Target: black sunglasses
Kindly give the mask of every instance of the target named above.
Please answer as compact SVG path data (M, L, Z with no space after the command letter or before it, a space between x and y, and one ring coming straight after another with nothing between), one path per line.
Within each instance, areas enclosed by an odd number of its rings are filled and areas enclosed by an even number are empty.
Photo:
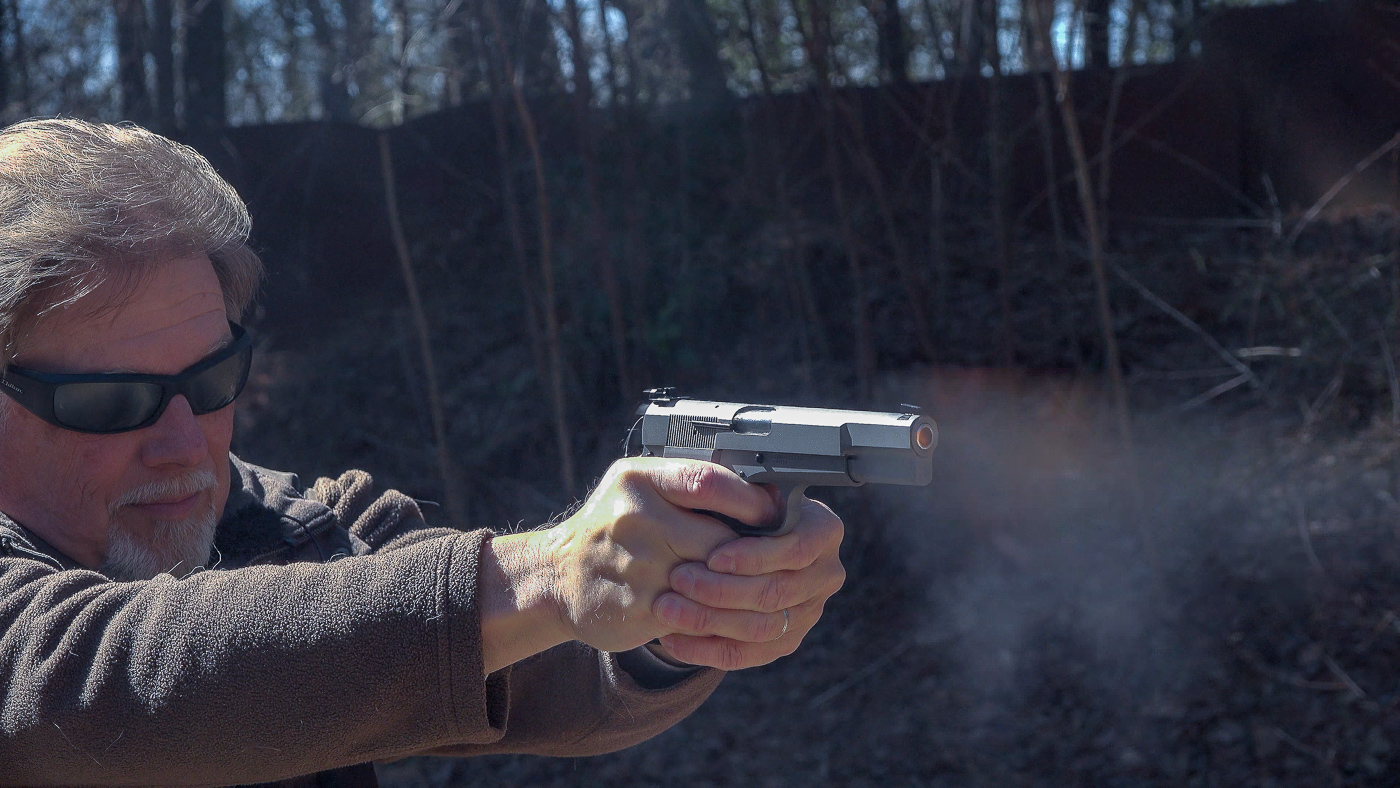
M242 327L230 322L233 339L231 344L176 375L118 374L49 374L8 365L0 379L0 389L33 414L53 425L78 432L106 434L137 430L155 424L175 395L185 395L195 416L222 409L232 403L246 385L252 356L252 339Z

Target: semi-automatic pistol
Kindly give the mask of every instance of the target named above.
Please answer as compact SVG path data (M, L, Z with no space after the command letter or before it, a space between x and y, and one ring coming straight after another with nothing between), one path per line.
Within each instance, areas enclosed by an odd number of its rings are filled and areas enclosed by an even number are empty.
M740 534L776 536L789 532L799 520L802 495L808 486L861 486L868 483L911 485L926 485L932 481L932 454L939 438L936 422L916 412L893 413L705 401L675 396L673 388L647 389L648 403L639 408L639 419L628 435L626 455L695 459L721 464L751 483L776 484L786 506L780 521L755 527L714 512L703 512L722 520Z

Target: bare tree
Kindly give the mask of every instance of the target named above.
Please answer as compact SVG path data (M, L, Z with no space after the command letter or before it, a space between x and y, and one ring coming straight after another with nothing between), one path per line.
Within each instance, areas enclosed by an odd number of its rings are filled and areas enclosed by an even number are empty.
M724 103L729 97L726 72L719 54L718 37L705 0L667 0L667 18L676 40L677 49L688 72L691 99L698 108L709 108Z
M881 218L886 238L901 284L908 310L913 320L916 343L925 360L932 361L935 356L933 339L925 309L924 290L913 268L906 242L896 220L895 211L866 131L859 107L854 108L839 95L833 98L837 106L848 118L852 131L852 146L868 185Z
M187 130L197 135L210 135L225 125L227 116L226 103L226 40L224 26L224 0L189 0L184 17L186 31L184 52L185 116Z
M1069 71L1061 65L1054 53L1050 29L1053 18L1053 4L1044 0L1030 0L1026 5L1039 46L1048 54L1048 61L1052 66L1056 84L1056 98L1074 166L1074 175L1090 253L1091 268L1095 282L1096 302L1105 356L1105 365L1113 395L1120 434L1130 453L1133 441L1129 409L1106 279L1102 231L1099 220L1099 210L1089 169L1088 158L1073 101Z
M870 396L875 370L875 354L869 316L866 275L845 195L835 122L835 98L831 77L832 27L828 0L793 0L798 27L810 62L817 78L820 98L826 168L848 266L851 286L855 373L859 398L866 399Z
M550 380L550 366L541 325L540 310L534 278L530 273L516 187L511 172L512 157L501 68L487 47L480 26L463 14L458 18L470 31L480 69L486 76L501 183L501 198L512 254L516 264L522 299L525 309L526 326L537 376L541 382ZM463 34L459 52L464 52L467 37Z
M305 0L312 21L313 35L319 54L319 97L324 116L331 120L341 122L353 122L348 83L348 73L341 47L337 41L337 32L330 19L324 0Z
M175 110L174 25L172 0L152 0L152 11L150 49L155 67L155 100L154 115L157 130L169 134L175 132L177 125Z
M524 91L505 44L504 29L497 0L483 0L507 83L511 88L519 119L532 160L536 184L536 195L545 321L552 408L560 457L561 476L567 493L572 496L575 488L571 439L564 388L563 358L552 256L552 221L545 169L534 118L525 99Z
M612 121L621 145L621 188L624 225L624 246L632 344L631 370L644 380L650 378L646 339L648 334L647 297L650 264L644 234L644 195L639 170L639 149L638 140L645 123L644 116L638 111L635 75L630 49L624 52L629 72L625 91L618 76L619 69L612 35L607 16L609 2L598 0L598 22L602 32L606 69L605 73L611 98ZM625 47L633 34L628 30L624 37Z
M988 85L988 131L987 140L990 175L990 187L993 251L998 283L998 300L1001 316L1000 329L998 335L998 355L1001 365L1010 367L1014 362L1017 342L1013 322L1010 265L1010 227L1006 213L1006 197L1008 176L1006 164L1007 146L1005 141L1003 68L999 40L999 27L996 0L986 0L987 7L982 16L986 23L985 38L988 43L986 50L991 76Z
M770 176L778 214L786 242L782 258L794 314L798 316L798 341L804 372L809 375L814 355L826 356L827 346L820 310L817 305L803 253L804 249L797 226L797 216L790 197L788 164L784 149L780 142L779 113L765 54L766 47L760 42L760 26L751 0L742 0L746 34L760 78L763 95L766 153L764 160Z
M23 21L19 15L18 0L9 0L8 9L10 14L13 45L11 61L13 71L17 72L21 113L27 115L31 113L32 90L31 85L30 60ZM4 14L6 9L0 6L0 15Z
M1109 67L1110 57L1110 12L1112 0L1084 0L1083 13L1085 64L1089 69L1105 69Z
M886 81L901 84L909 82L908 61L909 54L904 22L900 10L898 0L867 0L870 12L875 22L877 34L877 51L881 74Z
M406 116L406 104L410 90L411 68L409 61L409 50L412 42L409 31L410 13L407 0L393 0L391 9L393 24L393 38L392 47L394 63L394 72L391 86L390 107L391 122L395 125L402 125Z
M1201 21L1204 14L1204 0L1177 0L1173 15L1172 26L1173 42L1175 53L1178 58L1190 56L1193 43L1196 39Z
M955 61L960 72L976 74L980 72L985 57L987 46L986 36L987 24L985 13L988 4L982 0L956 0L960 5L960 16L956 39L956 50Z
M400 266L419 343L420 357L424 367L439 470L443 482L446 510L450 521L459 527L466 527L466 501L449 446L444 404L433 351L430 332L417 278L403 228L398 205L395 171L388 133L380 132L378 136L381 170L391 234Z
M565 0L565 25L571 39L574 71L574 99L576 131L584 167L585 185L590 215L589 232L591 250L608 305L612 342L621 400L628 401L638 394L632 383L626 338L627 331L620 287L607 237L607 215L603 202L597 158L597 137L592 115L592 100L591 55L582 31L581 18L577 0Z
M9 84L10 80L8 63L9 59L6 54L4 44L6 29L8 25L7 2L0 0L0 122L3 122L4 115L9 103Z
M141 124L149 124L151 120L151 104L147 87L145 66L147 18L145 0L113 0L116 28L118 77L121 97L121 110L123 117Z

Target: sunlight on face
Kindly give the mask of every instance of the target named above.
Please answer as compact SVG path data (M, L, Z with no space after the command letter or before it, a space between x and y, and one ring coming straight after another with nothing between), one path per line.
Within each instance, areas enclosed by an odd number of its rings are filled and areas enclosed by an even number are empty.
M0 422L6 438L0 446L0 509L74 560L121 580L147 579L164 571L183 575L206 562L229 489L229 450L233 425L233 407L195 417L183 395L175 397L155 425L109 436L78 433L49 425L22 408L10 404ZM72 306L44 315L22 336L14 364L45 372L65 373L133 372L151 374L177 374L205 357L230 334L221 288L208 257L198 256L163 262L128 293L109 282Z

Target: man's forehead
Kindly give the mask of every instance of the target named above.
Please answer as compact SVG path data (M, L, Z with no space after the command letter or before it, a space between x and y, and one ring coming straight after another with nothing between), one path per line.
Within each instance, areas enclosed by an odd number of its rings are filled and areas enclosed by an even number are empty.
M106 281L70 304L38 317L19 341L14 363L55 372L87 372L130 371L174 374L184 367L172 368L175 363L191 364L226 342L229 335L224 300L219 282L207 258L202 256L157 263L135 281Z

